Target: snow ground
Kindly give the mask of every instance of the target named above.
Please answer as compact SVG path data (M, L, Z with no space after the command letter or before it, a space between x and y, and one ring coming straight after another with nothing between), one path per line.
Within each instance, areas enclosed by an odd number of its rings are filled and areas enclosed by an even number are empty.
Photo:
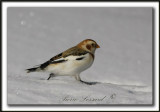
M152 29L152 8L12 8L8 8L7 21L7 94L8 92L7 99L8 104L152 104ZM51 80L47 81L48 75L47 73L36 73L26 74L24 70L44 62L51 58L53 56L75 45L81 41L88 38L93 39L99 44L101 48L97 49L94 63L91 68L81 73L81 78L86 81L94 82L95 81L100 83L93 85L87 85L77 82L71 77L56 77Z

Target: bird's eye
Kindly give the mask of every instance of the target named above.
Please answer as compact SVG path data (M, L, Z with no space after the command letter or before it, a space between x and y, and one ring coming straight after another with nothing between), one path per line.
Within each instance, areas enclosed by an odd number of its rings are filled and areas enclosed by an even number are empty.
M93 43L91 44L93 48L94 47L97 46Z

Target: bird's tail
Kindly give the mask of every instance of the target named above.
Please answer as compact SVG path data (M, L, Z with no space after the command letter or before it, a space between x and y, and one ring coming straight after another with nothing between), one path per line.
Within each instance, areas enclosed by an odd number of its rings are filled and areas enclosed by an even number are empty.
M38 65L35 66L35 67L27 69L26 70L27 73L34 72L43 71L50 63L50 61L46 61L45 63Z
M36 67L27 69L26 70L27 73L40 71L42 69L39 67Z

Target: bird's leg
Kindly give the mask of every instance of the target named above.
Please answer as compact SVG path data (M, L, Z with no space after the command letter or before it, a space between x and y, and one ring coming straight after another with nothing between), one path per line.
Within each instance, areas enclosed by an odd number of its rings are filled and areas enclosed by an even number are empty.
M76 76L75 74L75 78L77 81L81 81L79 82L89 85L97 84L93 82L88 82L81 80L80 75L78 73Z
M48 80L55 75L52 73L51 73L48 78L47 80Z
M75 74L75 79L78 81L82 80L81 79L79 74L77 74L76 76Z

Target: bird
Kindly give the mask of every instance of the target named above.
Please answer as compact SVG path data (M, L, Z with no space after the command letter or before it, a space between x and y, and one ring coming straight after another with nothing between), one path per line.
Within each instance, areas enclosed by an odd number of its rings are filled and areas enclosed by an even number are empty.
M94 40L90 39L86 39L82 41L75 46L70 48L63 52L53 57L47 61L43 63L32 68L26 69L27 73L36 72L48 72L50 73L48 78L47 79L48 81L51 77L60 76L74 76L76 80L82 82L82 83L91 84L84 81L80 79L80 73L91 67L92 63L93 64L95 57L95 50L100 47Z

